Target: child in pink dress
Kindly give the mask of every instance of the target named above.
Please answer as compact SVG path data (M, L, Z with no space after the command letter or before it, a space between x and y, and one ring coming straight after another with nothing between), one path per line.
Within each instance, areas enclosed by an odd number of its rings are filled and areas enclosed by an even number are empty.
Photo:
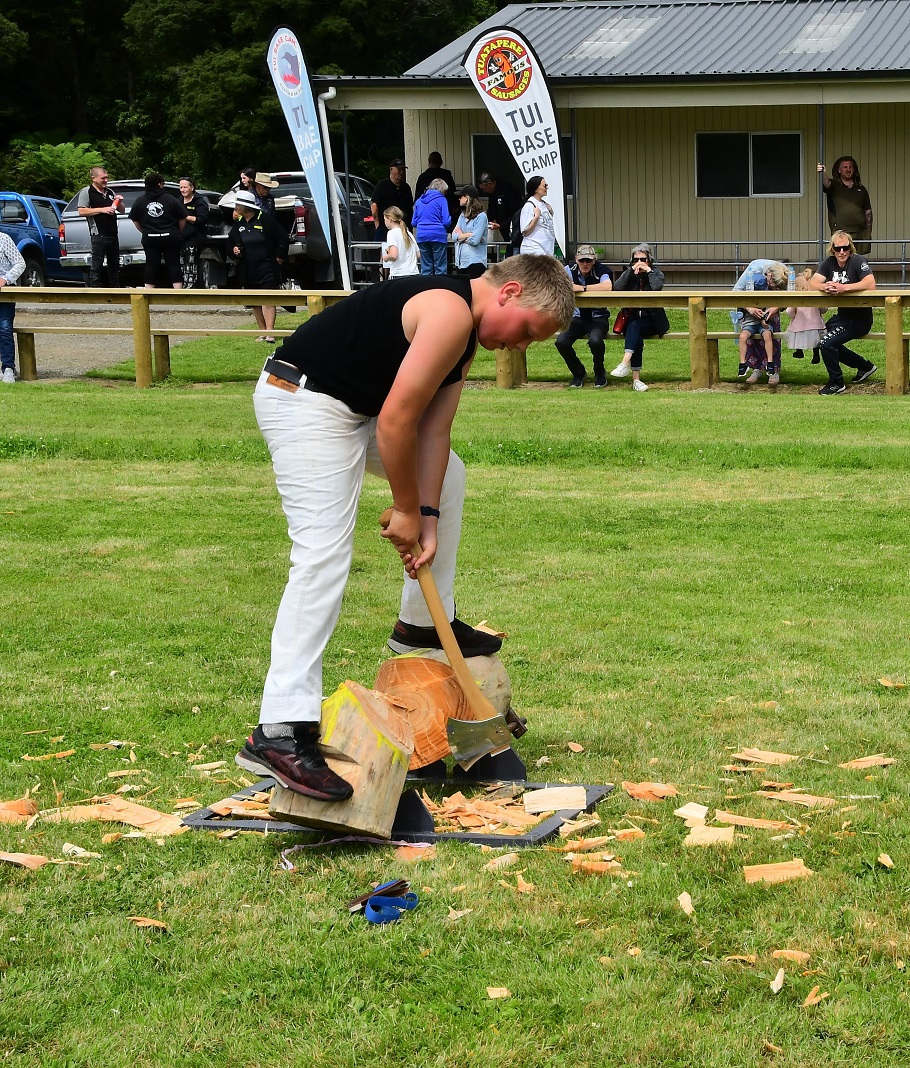
M811 348L813 352L812 364L820 363L819 341L826 328L821 314L827 310L814 307L786 308L790 321L785 338L786 345L793 350L793 358L804 359L804 350ZM796 277L795 285L796 291L809 291L809 280L814 273L812 268L808 268Z

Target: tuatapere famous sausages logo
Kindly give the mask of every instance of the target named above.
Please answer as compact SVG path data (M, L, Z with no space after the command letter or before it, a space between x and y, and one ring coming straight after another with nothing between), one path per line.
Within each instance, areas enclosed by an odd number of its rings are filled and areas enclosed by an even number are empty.
M531 57L522 43L510 37L501 36L490 39L479 50L476 61L476 76L482 90L493 99L506 102L516 100L527 90L531 82L533 69Z

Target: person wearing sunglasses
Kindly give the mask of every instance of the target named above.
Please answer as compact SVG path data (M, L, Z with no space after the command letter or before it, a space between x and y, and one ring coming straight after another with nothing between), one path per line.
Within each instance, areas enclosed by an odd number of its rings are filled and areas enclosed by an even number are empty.
M584 366L574 350L574 343L583 337L587 337L593 361L595 388L604 388L607 384L604 361L605 357L605 338L609 330L610 314L608 308L592 308L586 302L582 308L576 308L568 329L558 335L555 345L573 376L569 388L583 388L586 372ZM589 292L611 292L613 275L609 267L597 260L595 248L589 244L578 245L574 264L565 266L565 270L571 279L575 293Z
M846 342L865 336L870 331L873 321L873 308L841 307L826 323L826 330L819 342L822 358L829 375L829 382L818 391L822 395L842 394L846 389L841 364L857 369L853 384L862 383L878 370L875 364L847 347ZM809 283L811 289L834 296L872 290L876 287L875 277L865 257L856 253L852 236L838 229L832 236L827 257L819 263Z
M635 392L647 391L648 387L640 378L645 338L660 337L669 330L669 322L664 308L649 305L642 308L623 308L625 323L622 330L625 339L624 354L621 362L611 372L611 377L624 378L631 374L633 379L632 387ZM650 246L644 242L632 249L629 265L614 283L613 291L660 291L664 285L664 275L654 264ZM620 320L619 315L614 326L615 332Z

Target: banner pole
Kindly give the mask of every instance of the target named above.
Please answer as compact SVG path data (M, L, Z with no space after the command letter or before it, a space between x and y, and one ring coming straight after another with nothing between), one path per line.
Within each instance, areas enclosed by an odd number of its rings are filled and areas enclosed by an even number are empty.
M338 200L333 158L326 113L325 101L334 99L337 91L333 85L325 92L318 95L318 107L323 139L324 151L329 179L329 196L339 256L339 265L341 270L343 289L352 290L345 239L341 221L340 208Z

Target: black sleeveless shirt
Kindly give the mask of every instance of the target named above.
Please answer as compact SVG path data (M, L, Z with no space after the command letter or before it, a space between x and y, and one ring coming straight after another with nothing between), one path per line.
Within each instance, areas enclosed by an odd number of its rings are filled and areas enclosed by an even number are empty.
M355 412L371 417L378 415L410 346L402 325L403 307L411 298L428 290L443 289L459 294L471 308L471 279L435 275L403 277L375 284L328 308L298 328L275 353L275 358L288 362L304 372L318 390L341 400ZM463 367L473 355L476 347L476 330L472 330L464 352L440 384L440 389L461 380Z

